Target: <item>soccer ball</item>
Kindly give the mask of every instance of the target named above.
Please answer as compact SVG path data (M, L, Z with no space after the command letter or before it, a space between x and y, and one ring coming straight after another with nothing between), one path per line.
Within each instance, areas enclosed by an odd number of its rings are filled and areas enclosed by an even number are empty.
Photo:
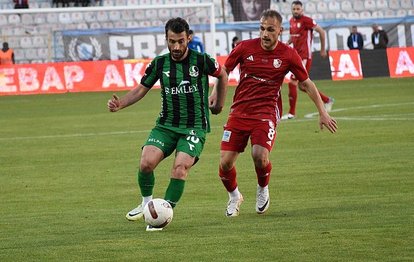
M143 211L144 219L147 224L152 226L156 228L161 228L165 227L172 221L173 215L173 210L171 205L166 200L158 198L154 199L153 199L147 203L144 207Z

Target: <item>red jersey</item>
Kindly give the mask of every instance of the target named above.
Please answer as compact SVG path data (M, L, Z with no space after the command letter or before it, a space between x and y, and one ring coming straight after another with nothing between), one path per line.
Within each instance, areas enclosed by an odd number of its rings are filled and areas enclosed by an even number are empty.
M297 51L299 55L302 59L312 59L312 50L313 32L313 28L317 26L317 23L311 18L307 16L301 16L300 18L296 18L292 17L289 21L290 25L290 38L292 42L293 46Z
M260 45L261 39L257 38L240 42L230 53L225 63L227 70L231 71L240 63L240 79L233 98L233 102L230 112L230 116L245 118L279 120L281 113L281 96L280 91L285 75L290 71L296 76L299 81L303 81L308 78L308 74L302 63L301 59L295 50L287 45L279 41L275 49L271 51L264 50Z

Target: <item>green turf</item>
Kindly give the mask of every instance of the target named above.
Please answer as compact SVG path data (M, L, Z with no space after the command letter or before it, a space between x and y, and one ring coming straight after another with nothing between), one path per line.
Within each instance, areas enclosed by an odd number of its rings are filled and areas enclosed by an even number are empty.
M123 215L138 203L136 177L140 148L153 125L159 110L159 91L153 90L139 104L118 113L107 113L106 102L112 93L88 93L0 97L0 261L294 261L414 261L414 79L374 78L360 81L316 81L321 90L336 98L333 115L338 119L340 130L334 135L318 130L317 118L308 119L303 116L316 111L310 100L304 93L299 93L298 118L279 124L276 144L271 156L273 170L270 184L271 206L266 215L257 215L254 210L256 182L249 148L237 161L239 187L245 198L239 218L229 219L224 216L227 195L217 175L221 134L234 88L229 90L225 113L212 117L213 130L208 137L200 162L192 169L182 198L175 210L173 222L162 232L145 232L143 222L128 222ZM168 159L156 169L155 197L162 197L168 181L172 160ZM283 86L285 102L287 86Z

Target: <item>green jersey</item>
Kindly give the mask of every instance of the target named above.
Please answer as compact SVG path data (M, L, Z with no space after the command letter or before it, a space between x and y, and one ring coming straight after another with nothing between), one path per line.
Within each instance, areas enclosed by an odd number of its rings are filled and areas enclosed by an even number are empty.
M192 130L206 132L210 132L208 97L209 86L208 75L218 76L220 72L220 65L212 58L208 55L199 53L189 49L187 57L181 61L176 61L172 60L170 53L158 56L149 64L141 81L142 86L150 88L159 80L161 88L161 94L162 108L156 124L179 133L188 134Z

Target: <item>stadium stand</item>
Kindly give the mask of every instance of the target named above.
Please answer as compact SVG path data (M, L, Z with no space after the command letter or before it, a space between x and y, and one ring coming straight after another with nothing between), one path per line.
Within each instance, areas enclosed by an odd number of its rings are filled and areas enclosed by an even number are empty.
M377 9L382 10L388 9L388 1L384 0L378 0L377 3Z
M372 0L368 0L364 1L364 9L367 10L375 10L377 9L376 2Z
M8 20L6 15L0 15L0 26L6 26L8 24Z
M346 13L350 12L354 10L352 5L351 1L342 1L341 4L341 11L345 13Z
M209 13L205 10L194 15L194 10L163 9L137 10L115 10L87 11L88 7L83 8L81 12L69 12L62 8L56 13L52 12L46 13L1 13L2 10L14 9L13 0L0 0L0 41L7 41L15 50L16 59L18 63L28 62L51 61L56 53L55 43L59 38L54 34L61 30L78 29L82 30L93 29L118 28L132 28L152 26L162 26L165 20L174 16L181 16L183 11L188 17L190 24L205 24L210 22ZM364 1L358 0L303 0L305 11L308 15L319 21L326 21L346 19L386 18L414 16L414 0L368 0ZM202 0L103 0L101 1L91 1L93 5L101 5L105 7L132 5L138 6L143 5L163 5L206 3ZM232 23L233 19L230 4L225 0L222 7L222 0L213 0L216 4L215 14L217 23ZM271 0L271 7L281 13L286 22L291 16L290 2ZM33 0L29 2L30 9L52 8L52 0ZM74 1L71 1L70 7L74 7Z
M364 1L360 0L356 0L355 2L354 0L353 6L353 10L357 12L360 12L365 10Z
M398 0L389 0L389 7L394 10L397 10L401 8L400 5L400 1Z
M309 2L304 4L304 9L305 9L307 13L312 15L317 13L316 4L313 2Z
M316 9L318 12L325 13L329 12L328 4L326 2L322 1L321 1L317 3Z

